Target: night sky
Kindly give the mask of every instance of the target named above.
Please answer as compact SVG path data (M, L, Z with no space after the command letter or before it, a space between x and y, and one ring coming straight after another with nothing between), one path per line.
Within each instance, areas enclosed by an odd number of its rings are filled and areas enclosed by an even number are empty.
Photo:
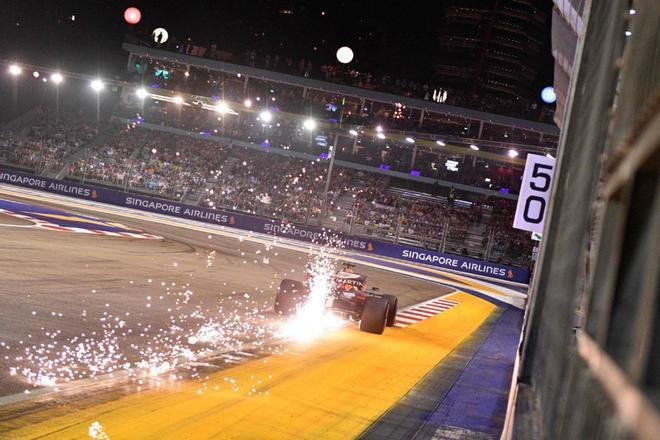
M119 71L124 65L126 55L120 50L124 35L127 31L149 33L157 26L164 27L179 40L188 37L203 44L212 43L235 52L238 59L250 47L265 53L271 51L288 52L296 56L333 60L336 49L342 45L349 45L356 53L355 62L362 68L390 73L414 72L414 76L426 76L431 63L435 44L433 26L442 12L442 2L438 2L435 15L428 5L412 8L404 2L362 1L270 1L260 0L238 1L218 1L204 0L192 2L172 1L66 1L2 0L3 12L0 16L0 38L3 42L0 55L5 59L90 73ZM142 12L142 21L134 26L129 26L123 20L123 10L129 6L137 6Z

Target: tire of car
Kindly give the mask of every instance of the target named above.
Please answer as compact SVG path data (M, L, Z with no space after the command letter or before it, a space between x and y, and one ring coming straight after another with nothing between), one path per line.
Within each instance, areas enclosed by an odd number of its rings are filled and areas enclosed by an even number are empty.
M276 297L274 308L275 312L282 315L290 315L294 313L298 305L303 301L306 296L305 288L302 282L289 279L285 279L281 281Z
M388 314L388 307L389 303L387 299L380 297L367 297L365 303L360 321L359 327L360 331L376 334L383 334L386 325Z
M381 296L388 301L388 312L387 317L386 326L390 327L394 326L398 309L398 299L395 295L384 294Z

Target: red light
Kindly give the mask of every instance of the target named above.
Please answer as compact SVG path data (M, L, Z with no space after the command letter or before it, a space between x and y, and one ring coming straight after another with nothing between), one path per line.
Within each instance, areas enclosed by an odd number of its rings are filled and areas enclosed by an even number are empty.
M133 25L138 23L141 19L141 14L140 10L134 7L128 7L124 12L124 18L126 22Z

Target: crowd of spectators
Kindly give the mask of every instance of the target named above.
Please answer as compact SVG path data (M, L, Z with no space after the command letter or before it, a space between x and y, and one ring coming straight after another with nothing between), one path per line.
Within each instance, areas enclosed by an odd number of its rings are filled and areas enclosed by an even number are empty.
M198 192L206 185L207 180L221 163L227 144L197 139L189 136L177 135L155 131L134 129L129 126L120 130L102 142L98 146L70 165L69 175L76 178L101 181L110 184L139 190L143 190L171 197L180 198L191 192Z
M140 121L180 128L194 132L228 137L261 145L317 155L328 154L328 147L334 140L334 131L339 130L336 154L338 159L383 169L491 189L498 191L504 188L506 192L517 193L523 169L509 164L481 159L468 158L461 155L436 151L420 145L415 151L414 146L405 141L380 140L376 135L363 134L354 145L354 138L347 132L332 125L320 125L312 132L304 128L300 116L274 112L273 121L267 123L259 119L259 112L245 112L239 117L232 115L221 115L194 105L180 105L152 100L146 102L138 108L123 110L123 117L135 117L139 113ZM458 169L447 165L455 161Z
M336 166L326 195L327 162L314 154L305 160L287 155L295 141L304 151L312 151L303 131L293 122L284 120L267 126L249 118L244 118L245 138L254 143L268 134L271 143L252 148L239 147L227 141L141 128L138 122L120 126L102 124L99 137L96 129L80 115L63 113L56 119L47 111L37 110L32 117L0 133L0 152L6 161L43 171L48 164L61 167L74 152L67 169L69 178L96 182L182 200L188 195L200 195L187 201L217 208L251 213L301 223L320 224L325 217L341 216L335 203L346 193L355 197L355 208L347 215L358 233L387 235L391 238L411 237L424 244L432 243L437 249L441 240L461 243L467 239L471 229L492 231L492 241L482 243L484 250L490 242L496 254L522 259L530 255L531 245L528 236L511 230L512 202L494 197L477 203L457 204L453 192L447 197L403 197L387 190L392 183L383 175ZM197 132L208 113L193 108L172 112L170 107L157 106L145 109L144 115L159 111L162 124L170 125L172 117L193 125L188 129ZM216 124L226 134L241 127L225 128ZM482 210L488 207L492 215L485 219ZM280 146L282 150L271 149L272 144ZM293 130L297 137L286 131Z
M319 161L303 160L284 156L270 152L258 152L242 147L232 147L231 154L217 175L217 179L213 187L208 189L204 202L205 205L240 211L297 222L308 223L312 219L319 219L325 199L328 204L326 208L330 213L338 197L346 191L350 183L351 175L350 170L338 169L333 173L327 196L324 192L327 170L327 166Z
M96 125L80 113L64 112L57 114L40 107L24 117L21 121L0 132L0 160L34 170L38 172L51 168L55 169L62 166L64 158L70 153L89 142L97 133Z

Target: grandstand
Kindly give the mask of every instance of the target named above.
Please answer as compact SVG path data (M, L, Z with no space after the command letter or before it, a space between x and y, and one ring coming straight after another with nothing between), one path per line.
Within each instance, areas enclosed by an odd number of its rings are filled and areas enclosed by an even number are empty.
M130 60L126 80L115 83L115 92L104 97L103 110L96 117L71 109L53 111L46 104L4 125L0 138L0 164L51 177L111 187L202 206L247 213L297 223L329 228L336 231L527 268L531 265L532 243L528 235L511 229L512 214L526 152L553 154L557 139L557 128L545 124L439 104L418 99L305 78L294 78L282 73L181 55L125 44Z

